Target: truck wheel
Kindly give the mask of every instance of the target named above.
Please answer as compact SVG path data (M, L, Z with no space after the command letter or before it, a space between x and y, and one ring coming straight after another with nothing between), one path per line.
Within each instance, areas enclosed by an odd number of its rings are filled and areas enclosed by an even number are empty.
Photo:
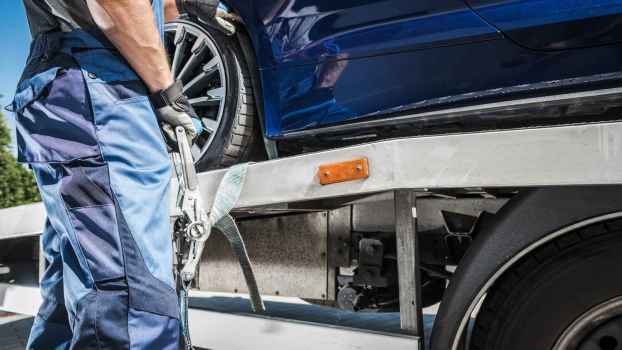
M622 350L622 250L622 221L618 220L604 224L597 224L563 236L547 244L524 258L514 267L505 273L501 280L491 289L482 305L473 330L470 345L471 350L537 350L541 349L564 350Z
M199 171L229 166L247 160L252 149L256 144L258 130L256 129L254 96L249 73L241 51L235 38L226 37L213 28L205 27L187 20L179 19L166 23L164 41L175 78L182 81L186 95L201 119L205 130L197 139L193 148L195 163Z

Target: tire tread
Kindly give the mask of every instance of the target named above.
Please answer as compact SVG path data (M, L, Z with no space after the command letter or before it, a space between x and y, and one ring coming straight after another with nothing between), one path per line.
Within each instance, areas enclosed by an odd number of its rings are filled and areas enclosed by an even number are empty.
M522 259L501 277L490 290L481 308L474 327L470 345L471 350L485 350L492 349L501 329L502 321L514 308L514 304L510 297L512 291L516 290L523 280L533 273L536 267L555 258L566 250L574 247L579 244L598 239L603 236L622 230L622 218L604 223L594 224L562 236L547 243Z

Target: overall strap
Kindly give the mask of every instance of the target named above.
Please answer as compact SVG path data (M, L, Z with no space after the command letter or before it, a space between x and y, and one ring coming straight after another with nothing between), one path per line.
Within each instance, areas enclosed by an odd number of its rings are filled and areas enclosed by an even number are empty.
M164 15L164 1L162 0L152 0L152 7L156 22L156 26L158 29L162 38L163 38L164 32L164 24L165 20Z

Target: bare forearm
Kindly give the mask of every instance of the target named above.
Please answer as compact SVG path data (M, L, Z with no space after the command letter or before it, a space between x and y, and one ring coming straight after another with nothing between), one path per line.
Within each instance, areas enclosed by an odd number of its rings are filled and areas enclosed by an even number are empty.
M164 8L165 18L166 22L170 21L178 17L180 13L179 12L179 8L178 10L176 0L165 0L164 3Z
M87 0L90 11L98 26L126 59L131 66L145 83L151 92L160 91L170 86L174 81L168 63L167 57L161 42L160 36L156 27L151 5L149 0Z

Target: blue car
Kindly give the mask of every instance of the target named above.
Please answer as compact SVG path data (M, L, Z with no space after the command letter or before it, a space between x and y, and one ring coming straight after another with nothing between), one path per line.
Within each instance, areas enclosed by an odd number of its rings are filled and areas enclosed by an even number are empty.
M205 130L194 149L200 170L225 166L265 154L274 157L389 137L612 119L620 115L622 71L622 0L228 0L221 3L219 17L236 26L235 34L191 17L180 17L166 24L166 43L174 73L184 84L185 90L202 119Z

